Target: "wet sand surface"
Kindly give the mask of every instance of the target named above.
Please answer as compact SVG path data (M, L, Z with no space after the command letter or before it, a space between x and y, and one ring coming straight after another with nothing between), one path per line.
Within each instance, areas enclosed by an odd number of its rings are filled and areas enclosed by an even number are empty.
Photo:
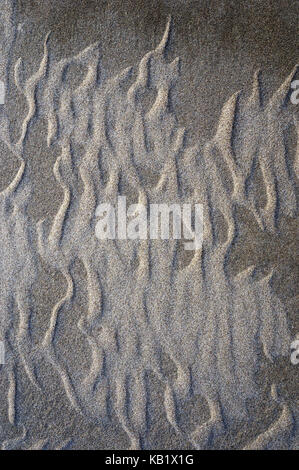
M244 449L298 449L298 366L291 363L291 344L299 332L298 309L298 104L291 103L290 83L299 79L297 38L299 2L283 1L125 1L1 1L0 78L6 85L5 105L0 105L1 314L0 339L5 344L5 364L0 365L1 415L0 441L3 449ZM118 195L126 195L128 203L202 203L204 208L204 250L188 251L173 240L99 242L95 236L95 208L101 202L115 203Z

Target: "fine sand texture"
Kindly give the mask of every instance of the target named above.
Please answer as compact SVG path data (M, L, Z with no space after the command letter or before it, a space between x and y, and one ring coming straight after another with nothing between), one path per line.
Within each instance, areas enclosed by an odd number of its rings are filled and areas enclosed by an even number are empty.
M296 44L299 14L298 1L240 1L62 1L0 0L0 79L5 85L5 103L0 105L0 337L6 356L0 367L0 447L7 449L299 449L299 365L291 362L291 343L299 336L298 305L298 233L299 105L291 102L292 82L299 80L298 51ZM95 237L96 209L101 202L117 206L118 196L125 196L129 204L203 204L204 223L203 248L186 252L183 240L100 240Z

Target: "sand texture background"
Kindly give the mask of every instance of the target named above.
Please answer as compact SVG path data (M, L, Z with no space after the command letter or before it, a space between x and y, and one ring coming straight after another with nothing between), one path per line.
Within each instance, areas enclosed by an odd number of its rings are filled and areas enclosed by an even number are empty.
M5 102L0 108L0 339L5 345L5 363L0 366L0 442L2 449L299 449L298 366L291 363L291 344L299 333L298 310L298 242L299 106L290 101L292 81L299 80L297 44L299 1L189 1L68 1L0 0L0 79L5 83ZM95 237L96 207L101 201L116 204L118 195L125 195L128 203L202 203L204 208L204 238L202 250L185 251L181 240L99 240Z

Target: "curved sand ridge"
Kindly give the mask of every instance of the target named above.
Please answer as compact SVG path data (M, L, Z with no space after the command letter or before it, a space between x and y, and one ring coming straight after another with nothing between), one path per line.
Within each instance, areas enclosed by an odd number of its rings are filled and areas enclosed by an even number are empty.
M24 156L24 147L29 126L36 109L33 93L40 77L40 71L29 80L25 94L27 99L28 113L24 121L20 137L17 142L12 142L10 137L9 122L6 112L5 106L0 106L0 138L7 150L18 159L20 166L14 178L5 190L0 193L0 214L1 219L0 230L0 286L1 290L0 303L0 340L4 342L5 348L5 364L0 365L1 374L8 374L8 386L7 393L9 422L14 425L15 419L16 365L19 360L23 365L32 383L37 386L33 362L34 350L30 336L31 298L31 289L37 274L36 263L32 242L32 228L27 213L28 204L31 193L31 185L28 177L26 162ZM14 25L14 9L12 3L4 0L1 5L1 23L4 27L3 31L4 39L0 47L0 72L4 82L6 94L9 90L9 71L11 63L11 52L16 36L16 31ZM13 310L18 311L18 316L15 320Z
M185 129L179 127L170 103L170 91L179 76L179 60L168 63L164 56L171 25L169 20L162 42L141 60L136 79L132 85L132 68L128 68L112 79L102 82L99 78L99 45L95 44L74 57L55 62L48 50L48 37L45 43L44 57L37 73L27 81L23 80L21 60L15 66L16 83L28 100L28 113L21 138L14 151L22 163L15 181L0 196L5 201L10 200L16 207L9 218L3 213L6 246L14 245L22 258L22 281L15 283L14 252L5 251L6 279L1 333L4 339L10 326L8 300L20 298L20 323L15 342L21 341L26 370L34 383L34 356L43 355L57 371L71 404L90 419L103 420L109 415L108 404L112 403L119 420L129 437L133 448L143 446L146 440L148 399L146 373L151 370L164 385L166 416L178 434L184 435L176 416L178 407L193 396L200 394L208 401L211 418L185 438L196 448L213 447L213 440L226 431L235 420L248 419L247 400L260 394L254 378L259 366L261 348L269 360L277 356L289 355L290 339L284 307L272 291L272 273L259 279L254 265L233 278L228 273L227 264L232 245L238 231L237 210L244 208L251 211L262 230L276 232L279 220L283 216L295 216L297 210L292 172L287 168L283 130L293 118L286 105L295 69L265 107L261 104L258 72L254 77L252 94L245 104L239 104L239 93L234 94L223 107L216 135L204 148L185 146ZM30 187L21 148L30 122L38 108L39 116L48 119L47 145L57 144L61 151L53 170L57 181L64 193L63 203L55 217L49 235L45 233L43 221L38 224L38 251L45 261L62 272L67 281L67 291L53 309L47 331L37 351L30 347L29 313L22 307L30 298L30 287L33 281L35 255L27 236L30 229L25 209ZM115 204L120 193L145 205L152 203L202 203L204 208L204 240L202 250L194 251L191 259L182 258L179 240L99 241L95 236L95 210L100 201ZM82 263L87 275L88 310L80 319L78 327L84 334L91 350L90 368L86 375L71 375L68 365L58 357L55 348L55 332L64 309L71 309L75 285L70 268L78 258ZM263 448L283 436L291 440L294 424L291 410L277 395L273 384L273 396L282 403L283 411L277 422L250 446ZM263 207L248 189L248 182L253 176L258 162L266 189L267 201ZM75 90L68 87L64 76L73 63L87 67L85 78ZM162 365L162 354L167 354L176 366L176 378L166 377ZM153 87L157 93L153 105L147 109L141 96ZM215 234L220 213L225 236L220 239ZM77 193L78 177L83 181L83 193ZM78 145L84 148L79 156L74 150ZM13 394L10 394L10 409L13 410ZM239 136L236 142L235 129L238 124Z

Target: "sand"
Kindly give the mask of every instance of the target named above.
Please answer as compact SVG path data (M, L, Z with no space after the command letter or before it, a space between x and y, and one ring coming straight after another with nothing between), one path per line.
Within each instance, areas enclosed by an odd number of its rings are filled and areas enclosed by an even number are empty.
M16 54L22 40L22 5L2 0L1 21L5 28L0 40L1 52L0 73L7 90L5 104L0 106L1 158L10 160L0 195L1 227L1 296L0 339L5 345L5 363L0 366L2 396L0 440L3 449L162 449L207 449L230 448L271 449L298 449L298 367L290 363L290 346L295 336L296 287L291 270L296 248L297 210L296 186L298 175L298 108L290 102L290 85L299 75L295 62L265 101L260 71L256 69L245 92L235 89L222 104L212 136L193 142L177 116L174 91L183 76L184 57L167 57L177 24L170 16L164 18L164 34L155 37L156 44L131 65L105 73L100 41L92 42L81 50L62 56L51 48L51 35L43 30L43 48L33 53L39 62L29 67ZM203 204L204 212L204 237L202 249L186 252L180 240L98 240L95 235L96 207L101 202L116 204L118 195L126 196L129 203ZM280 290L280 276L286 278L284 290ZM199 86L208 87L208 78Z

